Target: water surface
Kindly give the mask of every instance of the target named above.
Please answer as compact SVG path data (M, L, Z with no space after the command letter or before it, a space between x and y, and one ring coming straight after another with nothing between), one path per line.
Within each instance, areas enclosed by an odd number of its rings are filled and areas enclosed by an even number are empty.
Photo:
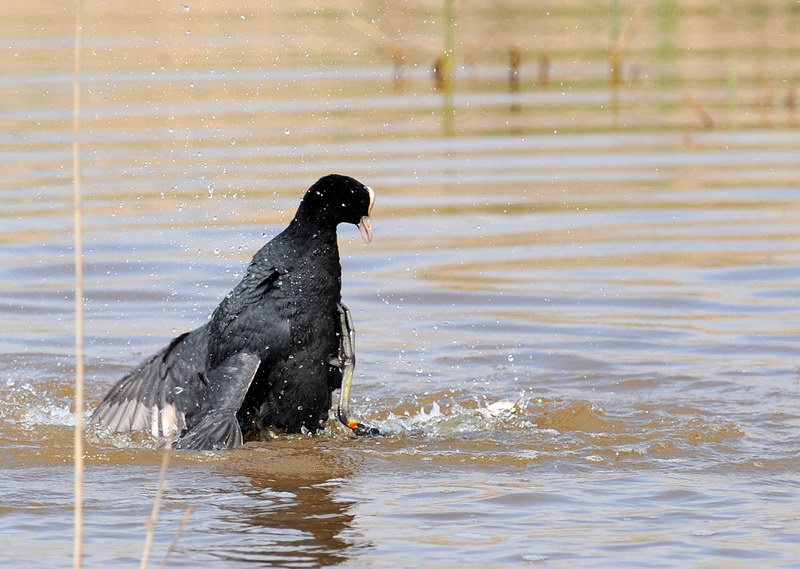
M376 189L375 240L366 247L353 227L340 228L345 298L359 332L354 411L388 436L354 441L333 422L319 437L289 436L214 455L176 454L170 460L152 560L170 567L676 567L800 567L798 363L800 332L800 134L797 130L798 12L782 3L742 3L732 10L645 2L620 85L609 85L608 49L635 11L624 5L618 15L593 8L497 3L459 6L453 118L428 72L443 43L439 6L374 7L343 1L320 7L246 7L222 1L206 5L88 3L83 76L87 387L91 407L122 374L175 335L201 324L242 273L251 255L288 222L304 189L327 172L350 173ZM2 451L0 557L6 567L69 567L72 547L72 386L74 355L71 159L71 13L30 1L3 20L0 185L4 206L0 216L0 447ZM162 457L146 437L87 432L86 567L138 567ZM508 45L521 48L520 91L508 89Z

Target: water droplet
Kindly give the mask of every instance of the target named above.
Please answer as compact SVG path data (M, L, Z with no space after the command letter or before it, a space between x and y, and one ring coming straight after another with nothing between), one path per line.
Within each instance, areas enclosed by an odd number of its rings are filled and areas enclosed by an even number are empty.
M708 529L700 529L692 532L693 537L694 536L701 537L706 537L715 535L716 533L715 531Z
M510 354L509 354L507 359L508 359L509 362L513 362L514 360L514 356Z
M235 138L231 138L230 143L231 146L235 146L236 144L236 140Z

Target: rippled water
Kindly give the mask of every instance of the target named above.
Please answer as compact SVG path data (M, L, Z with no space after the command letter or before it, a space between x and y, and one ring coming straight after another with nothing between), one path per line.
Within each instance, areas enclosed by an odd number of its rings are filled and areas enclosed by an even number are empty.
M369 6L343 1L320 7L245 7L231 3L119 6L101 3L87 5L83 119L88 396L91 407L126 370L177 334L200 324L235 282L252 254L287 222L306 186L332 170L353 175L376 189L375 240L365 247L353 227L341 227L345 298L357 321L359 360L353 403L358 416L388 435L354 441L333 423L321 436L289 436L223 453L171 455L151 564L181 567L313 566L378 567L800 567L800 435L798 345L800 338L800 134L797 130L798 11L778 2L705 9L702 4L645 3L641 13L520 3L457 4L455 115L428 74L443 40L438 5ZM3 20L0 183L0 450L0 558L4 567L69 567L72 547L73 302L70 92L71 14L31 1ZM90 431L87 435L86 566L138 567L162 457L144 438ZM608 88L607 50L614 32L624 34L631 16L638 20L618 90ZM508 89L508 44L522 49L521 90Z

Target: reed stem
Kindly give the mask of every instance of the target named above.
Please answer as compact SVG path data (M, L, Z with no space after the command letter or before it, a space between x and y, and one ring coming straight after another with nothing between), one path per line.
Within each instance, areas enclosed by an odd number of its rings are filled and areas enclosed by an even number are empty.
M152 549L155 531L155 525L157 521L164 491L166 484L166 478L170 455L170 451L168 447L164 447L161 465L159 473L159 480L155 499L152 507L150 516L146 523L146 537L140 567L140 569L146 569L149 563L149 559Z
M447 136L452 136L454 133L454 124L455 108L453 100L454 90L454 52L455 18L453 0L444 0L444 51L441 60L441 73L443 97L444 131Z
M175 550L189 518L192 514L194 510L194 506L188 506L188 507L184 515L179 522L178 528L160 566L160 569L166 569L168 560L170 556Z
M81 0L76 0L74 39L73 112L73 142L72 146L73 178L73 217L75 281L74 285L75 321L75 352L76 364L75 368L74 439L74 524L73 569L81 569L83 556L83 502L84 454L83 437L84 393L84 354L83 305L84 301L83 278L83 250L82 235L83 229L81 183L81 136L81 90L80 85L81 61L82 19L83 5Z
M619 30L619 14L618 5L615 1L614 6L614 17L612 21L612 25L613 33L618 35L615 42L610 51L610 63L611 81L612 87L617 87L622 84L624 80L623 73L623 61L637 33L644 16L641 6L637 7L620 34Z

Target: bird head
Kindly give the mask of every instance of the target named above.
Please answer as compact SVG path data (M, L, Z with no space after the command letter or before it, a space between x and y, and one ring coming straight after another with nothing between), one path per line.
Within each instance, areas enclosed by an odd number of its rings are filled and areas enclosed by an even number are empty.
M372 189L351 177L337 174L331 174L321 178L308 189L298 209L297 217L312 219L317 223L334 227L340 223L351 223L358 226L364 240L369 243L372 238L372 225L369 217L375 200L375 194Z

